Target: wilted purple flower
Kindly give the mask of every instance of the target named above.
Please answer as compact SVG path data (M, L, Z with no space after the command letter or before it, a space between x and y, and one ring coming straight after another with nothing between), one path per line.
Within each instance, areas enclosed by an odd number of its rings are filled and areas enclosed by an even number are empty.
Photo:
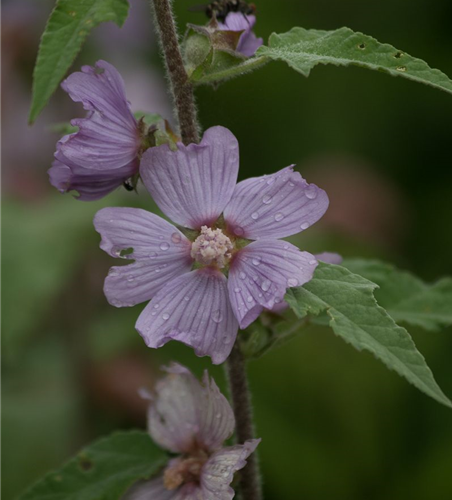
M49 171L50 183L63 193L72 190L78 190L81 200L96 200L106 195L138 172L139 164L138 154L141 146L140 127L131 110L125 94L124 82L116 69L106 61L98 61L94 67L83 66L82 71L73 73L62 83L62 87L74 101L81 102L88 113L87 118L71 120L71 124L80 128L77 132L65 136L58 142L53 165Z
M156 215L140 209L128 208L106 208L99 211L94 218L95 228L102 235L101 248L112 256L136 260L130 266L112 267L103 288L109 302L117 307L130 306L152 299L138 319L136 327L149 347L159 348L173 338L193 347L198 356L209 355L215 364L222 363L230 353L239 327L243 329L255 320L264 309L271 309L282 300L287 288L301 285L310 280L317 265L317 258L280 239L303 231L320 219L328 207L328 197L323 190L307 182L290 166L272 175L248 179L236 184L239 165L238 142L230 131L222 127L213 127L206 131L200 144L178 145L175 152L165 145L148 149L143 155L140 168L141 178L161 210L179 225L192 230L190 240L179 229Z
M248 15L238 12L230 12L225 19L224 23L218 22L218 29L222 31L227 31L242 32L236 48L236 51L248 57L253 56L258 48L263 44L263 38L257 38L252 30L256 22L256 15Z
M148 415L148 428L151 436L158 445L179 456L170 460L160 477L138 483L127 492L123 500L231 500L234 496L234 491L230 486L235 472L245 466L247 457L253 452L259 443L260 439L249 440L242 444L223 448L223 442L232 435L235 425L234 415L226 398L222 395L214 381L206 371L201 384L184 366L173 364L165 370L170 374L157 384L155 396L151 394Z

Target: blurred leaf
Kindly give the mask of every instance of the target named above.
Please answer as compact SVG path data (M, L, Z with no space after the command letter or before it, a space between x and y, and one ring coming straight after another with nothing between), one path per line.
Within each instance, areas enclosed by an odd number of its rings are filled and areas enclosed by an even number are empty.
M330 264L320 263L312 280L301 287L290 289L285 298L297 315L302 319L309 314L317 315L325 310L330 318L330 325L334 332L358 350L369 350L389 368L394 370L423 392L443 404L452 408L452 404L438 386L431 371L406 330L396 324L386 311L378 305L373 295L376 285L362 277L340 266Z
M271 34L269 41L269 46L263 46L258 49L256 55L284 61L295 70L308 77L312 68L319 64L332 64L338 66L346 66L353 65L384 72L394 76L400 76L452 93L452 82L445 74L438 70L430 68L425 62L396 49L388 44L383 44L371 37L344 27L334 31L312 30L296 27L283 34Z
M437 331L444 327L452 325L452 278L444 278L433 284L426 284L409 272L398 270L394 266L374 260L354 259L344 261L343 266L375 283L381 287L374 294L379 304L397 321L403 322L433 331Z
M42 500L52 498L52 500L66 500L70 498L74 500L118 500L133 483L141 479L147 479L167 462L167 455L153 444L148 434L143 431L130 431L128 432L119 432L102 439L87 447L60 469L49 474L21 496L19 500Z
M42 37L33 76L32 102L28 122L33 123L53 93L78 54L90 30L102 22L112 21L121 27L127 17L129 5L127 0L58 0L56 6L51 14Z
M163 120L162 116L158 114L154 113L150 113L141 111L138 111L134 113L135 118L138 120L142 119L145 124L149 127L149 126L156 125L160 124Z

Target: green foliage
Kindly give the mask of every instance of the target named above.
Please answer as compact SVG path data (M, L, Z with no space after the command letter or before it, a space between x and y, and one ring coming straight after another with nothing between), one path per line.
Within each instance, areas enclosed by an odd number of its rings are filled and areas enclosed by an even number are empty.
M452 407L452 404L440 389L423 357L418 351L408 332L403 328L397 325L385 310L376 303L373 293L377 285L341 266L320 263L312 280L303 286L290 289L286 296L286 300L299 317L303 318L310 314L315 315L326 312L330 319L329 324L335 333L358 350L367 350L372 353L388 367L404 377L417 388L444 405Z
M142 431L130 431L128 432L119 432L98 441L83 450L60 469L49 474L21 496L19 500L42 500L47 499L60 500L118 500L133 483L141 479L147 479L166 463L167 455L153 444L148 434Z
M291 67L305 76L309 76L311 69L318 64L332 64L338 66L346 66L353 65L384 72L394 76L400 76L452 93L452 82L445 74L438 70L430 68L425 62L396 49L388 44L383 44L371 37L344 27L334 31L312 30L296 27L283 34L272 34L269 40L269 47L263 46L258 49L257 54L276 60L284 61Z
M58 0L56 6L51 14L42 37L33 76L33 91L32 102L28 121L32 124L44 107L78 54L90 30L102 22L112 21L121 27L127 17L129 5L127 0Z
M343 266L356 273L377 284L380 288L375 291L375 297L380 305L387 310L394 320L433 331L438 331L443 327L452 325L452 279L448 277L440 280L433 284L426 284L409 272L398 270L392 265L373 260L355 259L344 260Z

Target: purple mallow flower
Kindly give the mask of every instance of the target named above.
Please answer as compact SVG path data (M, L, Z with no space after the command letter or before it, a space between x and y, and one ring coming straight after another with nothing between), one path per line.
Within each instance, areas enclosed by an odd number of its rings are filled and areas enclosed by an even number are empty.
M254 55L256 51L263 43L263 38L257 38L252 30L256 22L256 15L247 15L240 12L230 12L225 19L223 23L218 21L218 30L223 31L227 31L242 32L235 50L245 56L250 57Z
M151 299L136 323L136 327L149 347L158 348L173 339L192 346L198 356L209 355L215 364L222 363L230 354L239 326L243 329L253 322L264 309L271 309L283 299L287 288L302 285L311 279L318 262L315 257L280 239L305 230L322 217L328 206L328 197L323 190L307 182L290 166L272 175L248 179L236 184L239 165L238 142L230 131L222 127L213 127L206 131L200 144L178 145L175 152L165 145L148 149L143 155L140 168L141 178L161 210L179 225L192 231L182 231L160 217L144 210L131 208L106 208L99 211L94 218L95 228L102 235L101 248L112 256L136 260L132 265L111 268L103 289L109 302L118 307L131 306Z
M82 71L73 73L62 83L62 87L74 101L81 102L88 113L86 118L72 120L71 124L80 128L77 132L65 136L57 143L56 158L49 172L51 184L63 193L72 190L78 191L81 200L95 200L104 196L138 173L139 164L139 153L141 145L140 125L131 112L130 105L126 98L124 83L118 71L106 61L98 61L94 67L84 65Z
M151 437L159 446L179 456L171 459L161 475L148 481L142 481L134 485L126 494L124 500L231 500L234 496L234 491L230 486L235 472L243 468L249 455L253 452L261 439L250 440L235 446L223 447L223 442L232 435L235 425L234 415L227 400L220 392L214 380L205 373L201 384L184 366L173 364L165 370L170 374L156 385L156 395L149 395L148 426Z

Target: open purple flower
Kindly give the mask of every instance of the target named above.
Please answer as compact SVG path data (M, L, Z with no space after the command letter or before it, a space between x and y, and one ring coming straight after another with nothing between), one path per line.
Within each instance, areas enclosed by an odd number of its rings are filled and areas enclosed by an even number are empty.
M101 198L122 184L138 172L139 164L138 156L141 144L140 129L139 124L132 113L125 94L124 82L116 69L106 61L98 61L94 67L83 66L82 71L73 73L62 83L62 87L74 101L81 102L88 113L86 118L72 120L71 124L80 128L77 132L65 136L58 142L53 165L49 171L50 183L63 193L72 190L78 191L82 200L93 200Z
M232 435L235 427L235 419L230 405L206 370L201 384L184 366L173 364L165 370L170 374L157 384L155 396L151 394L148 415L148 427L150 435L157 444L178 456L170 460L160 477L135 484L126 494L124 500L231 500L234 496L234 492L230 485L233 479L234 473L246 465L246 460L259 444L260 439L250 440L235 446L223 447L223 442Z
M223 23L219 22L217 29L221 31L227 31L242 32L235 50L245 56L250 57L254 55L256 51L263 43L263 38L257 38L252 30L256 22L256 15L246 15L240 12L229 12Z
M178 145L175 152L165 145L148 149L143 155L140 168L141 178L161 210L180 226L191 229L190 240L179 229L156 215L140 209L128 208L106 208L99 211L94 218L95 228L102 235L101 248L112 256L136 260L132 265L111 268L103 289L109 302L117 307L131 306L151 299L137 321L136 327L149 347L159 348L172 339L193 347L198 356L209 355L215 364L223 363L231 351L239 326L243 329L255 320L264 309L271 309L283 299L287 288L301 285L310 280L317 265L316 257L280 239L305 230L321 218L328 206L328 197L323 190L307 182L290 166L272 175L248 179L236 184L239 165L238 142L230 131L222 127L213 127L206 131L200 144Z

